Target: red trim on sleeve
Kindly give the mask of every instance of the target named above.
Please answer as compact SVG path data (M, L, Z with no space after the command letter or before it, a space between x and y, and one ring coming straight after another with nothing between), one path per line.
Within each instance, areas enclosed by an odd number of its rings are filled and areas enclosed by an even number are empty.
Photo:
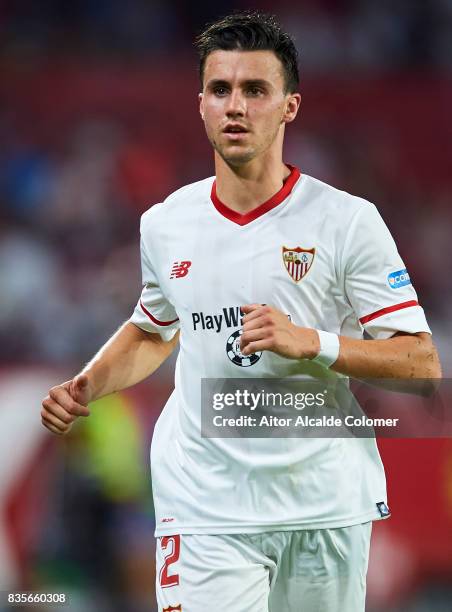
M216 180L212 183L211 199L218 212L231 221L242 226L247 224L274 208L281 203L288 197L301 174L297 167L286 164L291 171L290 175L286 179L281 189L273 196L268 200L246 214L242 214L233 210L221 202L216 193Z
M143 311L150 319L154 324L161 326L168 326L174 323L180 319L178 318L177 318L171 321L165 322L160 321L153 316L145 307L141 301L140 300L140 305Z
M419 305L417 301L413 300L403 302L392 306L386 307L374 312L359 319L360 323L363 325L369 322L378 317L406 308Z

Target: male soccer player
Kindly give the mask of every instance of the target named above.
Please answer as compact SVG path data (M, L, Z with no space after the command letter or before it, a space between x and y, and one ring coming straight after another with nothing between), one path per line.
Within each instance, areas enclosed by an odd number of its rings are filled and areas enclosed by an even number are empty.
M293 42L272 17L256 14L233 14L209 26L197 40L201 76L200 113L215 154L215 176L184 187L144 213L141 225L142 294L132 316L74 379L52 388L43 402L42 421L54 433L66 433L77 416L89 416L88 402L132 385L154 372L181 340L173 391L156 425L150 456L157 528L157 593L159 610L235 612L358 612L364 609L371 522L388 516L384 472L374 439L212 438L200 436L201 378L255 378L340 377L439 378L440 366L425 317L388 229L371 203L333 188L282 162L285 127L295 119L299 106L297 55ZM363 340L364 329L373 339Z

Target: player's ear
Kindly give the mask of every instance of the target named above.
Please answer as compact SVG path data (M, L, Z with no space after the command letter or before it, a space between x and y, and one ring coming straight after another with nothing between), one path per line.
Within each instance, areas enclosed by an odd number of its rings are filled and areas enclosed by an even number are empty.
M199 111L202 119L204 120L203 100L203 94L202 92L198 94L199 106Z
M285 123L289 123L293 121L297 115L301 102L301 93L291 93L288 97L286 102L286 106L282 121Z

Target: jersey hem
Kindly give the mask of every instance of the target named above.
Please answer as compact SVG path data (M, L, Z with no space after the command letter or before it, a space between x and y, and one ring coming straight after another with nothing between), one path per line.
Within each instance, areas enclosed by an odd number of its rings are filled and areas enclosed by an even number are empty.
M156 527L154 534L157 537L168 535L176 535L180 534L193 535L200 534L209 535L232 534L252 534L268 532L309 530L320 529L330 529L347 527L371 521L385 520L391 517L391 513L386 516L381 516L378 510L373 510L367 513L350 518L334 521L325 520L306 523L299 522L278 524L272 523L258 525L252 524L245 524L226 526L222 525L202 526L193 526L188 525L180 526Z

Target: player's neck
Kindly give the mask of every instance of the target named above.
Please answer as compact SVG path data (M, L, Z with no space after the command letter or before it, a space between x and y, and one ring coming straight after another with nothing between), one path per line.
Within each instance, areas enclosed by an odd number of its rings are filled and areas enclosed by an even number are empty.
M289 175L290 171L281 160L252 160L249 164L239 167L231 167L216 154L215 158L216 180L216 192L219 199L224 205L233 210L242 214L246 214L259 206L271 198L282 188L284 181Z

